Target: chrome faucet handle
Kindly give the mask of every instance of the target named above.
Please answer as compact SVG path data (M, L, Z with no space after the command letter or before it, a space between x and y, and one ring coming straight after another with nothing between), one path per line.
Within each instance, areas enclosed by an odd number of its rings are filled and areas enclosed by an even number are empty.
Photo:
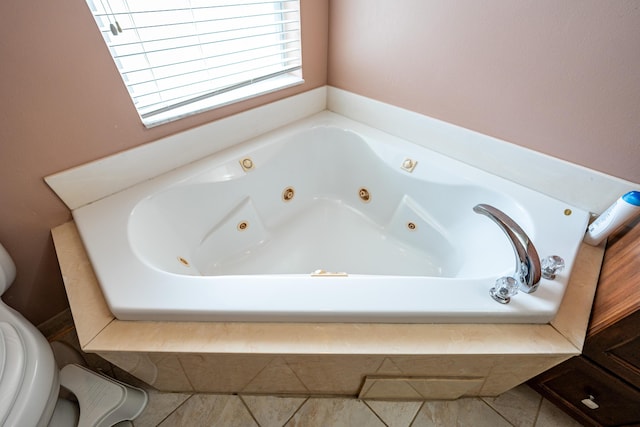
M510 302L510 297L514 296L518 291L519 284L518 284L517 280L512 277L502 277L497 279L494 286L489 291L492 298L496 301L502 304L506 304Z
M541 261L541 265L542 275L543 278L552 280L556 278L556 273L560 272L565 269L565 264L564 259L556 255L552 255L545 258Z

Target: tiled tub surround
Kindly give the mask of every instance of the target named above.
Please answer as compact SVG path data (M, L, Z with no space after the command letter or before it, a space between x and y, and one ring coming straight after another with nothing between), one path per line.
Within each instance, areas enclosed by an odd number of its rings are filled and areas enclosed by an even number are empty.
M549 324L439 324L358 324L181 322L119 321L108 310L74 223L67 223L53 230L55 244L81 346L86 352L95 352L160 390L281 394L361 395L370 398L400 399L453 398L457 395L497 395L581 351L603 250L582 244L559 312ZM257 111L248 112L251 118L276 117L279 126L328 108L339 113L459 159L589 211L601 212L612 200L635 185L425 117L331 88L323 89ZM235 116L192 131L46 179L66 203L72 209L226 147L249 138L245 117ZM168 160L174 153L182 153L175 164ZM294 106L302 98L307 108ZM465 141L474 143L464 150Z

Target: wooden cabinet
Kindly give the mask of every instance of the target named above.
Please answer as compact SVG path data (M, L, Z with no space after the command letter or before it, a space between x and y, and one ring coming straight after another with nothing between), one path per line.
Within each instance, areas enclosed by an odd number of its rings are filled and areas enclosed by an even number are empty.
M613 373L640 388L640 311L636 311L600 333L588 338L583 351L584 355L596 363L604 367ZM640 408L640 399L637 404Z
M640 426L640 222L609 240L595 298L589 327L582 355L571 359L530 380L529 385L583 424L590 426Z
M640 424L640 390L608 372L585 357L575 357L533 379L530 385L551 401L585 425L594 426L612 426L635 425Z

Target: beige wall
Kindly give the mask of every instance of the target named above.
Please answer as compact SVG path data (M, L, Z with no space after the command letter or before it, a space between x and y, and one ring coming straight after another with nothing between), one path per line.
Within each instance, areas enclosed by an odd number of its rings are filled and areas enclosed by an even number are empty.
M262 104L327 84L328 0L304 0L302 8L304 74L305 84L285 91L195 116L148 130L143 127L97 29L84 0L38 1L0 1L0 181L0 240L16 261L18 272L17 281L1 298L37 324L68 307L50 235L50 229L68 220L71 214L42 180L44 176L196 126Z
M630 0L330 0L329 84L356 93L447 121L640 184L640 1Z

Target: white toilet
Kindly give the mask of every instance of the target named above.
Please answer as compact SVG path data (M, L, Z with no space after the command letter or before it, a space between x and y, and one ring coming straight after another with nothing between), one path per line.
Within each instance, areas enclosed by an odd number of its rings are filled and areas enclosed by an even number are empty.
M111 426L121 421L132 420L140 414L149 400L145 391L116 381L74 364L67 365L59 372L50 345L41 333L20 314L3 303L0 298L0 426L12 427L33 426L63 426L96 427ZM15 265L4 247L0 243L0 295L2 295L15 279L16 271ZM78 400L78 404L58 397L60 385L72 392Z

